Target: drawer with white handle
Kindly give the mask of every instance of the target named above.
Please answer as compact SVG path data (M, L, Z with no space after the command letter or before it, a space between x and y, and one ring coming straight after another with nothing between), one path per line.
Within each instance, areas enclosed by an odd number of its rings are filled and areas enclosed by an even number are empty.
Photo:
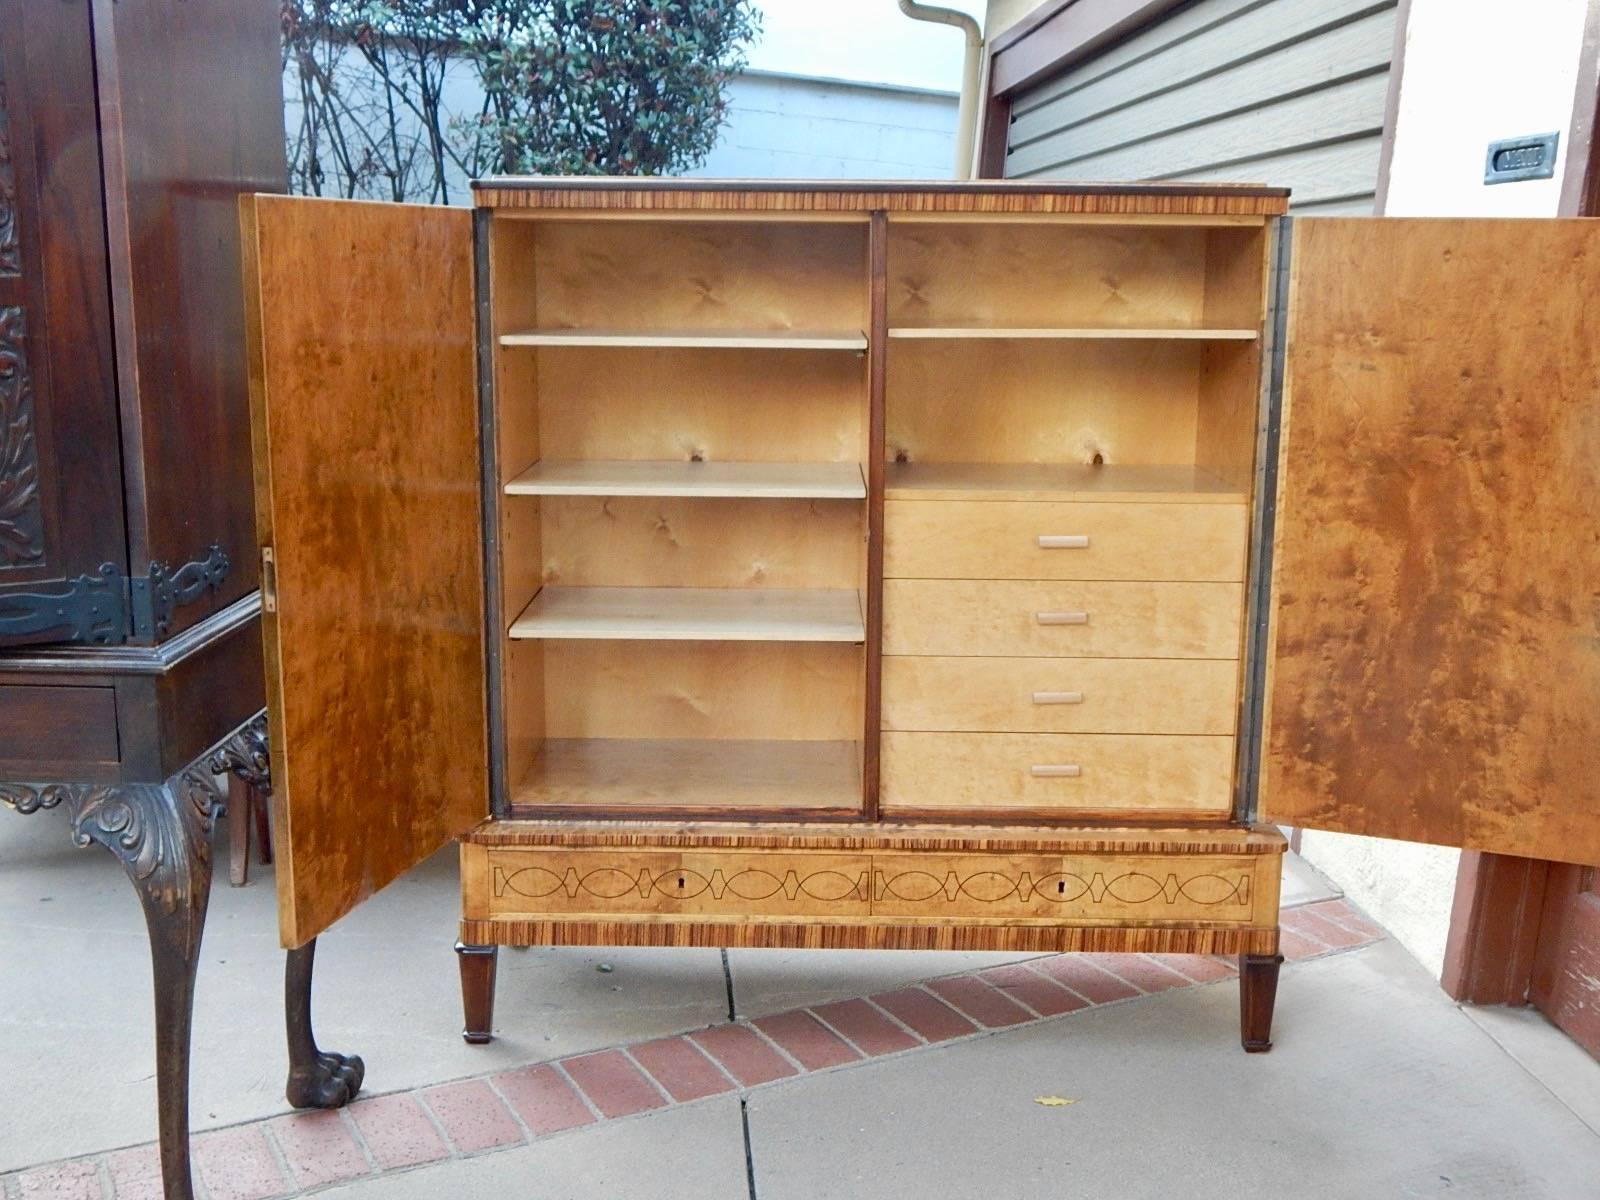
M1235 659L1240 654L1243 586L1228 582L1147 582L888 579L884 585L884 652L888 654L966 656L1192 658Z
M1022 809L1070 814L1226 815L1230 807L1234 749L1233 737L1098 734L976 733L896 732L884 734L881 746L881 799L885 812L920 810L967 810L987 812Z
M882 728L887 731L1043 732L1232 735L1235 731L1238 663L1224 660L1062 659L1003 657L944 657L884 656L882 679Z
M885 505L885 575L890 578L911 578L1243 581L1247 546L1248 510L1243 504L1207 504L945 501L890 501Z

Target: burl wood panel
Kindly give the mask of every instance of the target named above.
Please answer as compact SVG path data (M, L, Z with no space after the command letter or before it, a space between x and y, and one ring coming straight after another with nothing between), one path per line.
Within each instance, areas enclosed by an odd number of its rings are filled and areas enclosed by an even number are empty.
M1593 296L1600 294L1600 226L1581 221L1329 220L1297 224L1276 553L1263 813L1295 825L1455 845L1537 858L1600 863L1600 637L1600 549L1594 531L1600 496L1600 342L1595 336Z
M298 946L487 813L484 618L470 214L464 210L258 196L244 203L259 537L277 553L276 609L264 618L278 843L280 926L285 945Z

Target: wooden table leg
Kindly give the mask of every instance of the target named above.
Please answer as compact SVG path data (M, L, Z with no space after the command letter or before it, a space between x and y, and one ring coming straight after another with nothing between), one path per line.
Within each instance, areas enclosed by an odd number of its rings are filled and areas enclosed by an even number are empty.
M364 1063L361 1057L322 1051L316 1045L311 1022L311 1002L316 938L287 954L285 979L285 1022L290 1066L286 1090L288 1102L295 1108L336 1108L344 1106L356 1097L364 1079Z
M90 784L0 785L0 800L23 813L59 807L68 813L76 845L104 847L120 862L138 894L146 920L153 966L159 1147L165 1200L193 1200L189 1145L189 1062L195 978L212 874L210 837L222 799L206 770L190 767L162 784Z
M228 781L227 815L226 819L229 855L229 880L232 887L243 887L248 881L252 816L252 796L248 785L236 775L230 775Z
M1244 954L1239 959L1240 985L1241 1039L1244 1050L1251 1053L1266 1052L1272 1048L1271 1033L1280 968L1284 960L1281 954L1266 955Z

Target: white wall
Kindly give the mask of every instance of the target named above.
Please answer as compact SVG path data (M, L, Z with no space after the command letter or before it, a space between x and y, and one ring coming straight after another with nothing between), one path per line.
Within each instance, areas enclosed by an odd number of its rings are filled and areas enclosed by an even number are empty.
M1390 216L1554 216L1557 212L1563 161L1554 179L1485 186L1482 179L1488 141L1507 137L1561 131L1563 160L1578 74L1586 0L1433 0L1412 0L1386 210ZM1303 836L1302 853L1342 887L1438 977L1442 965L1459 854L1453 849L1307 830Z
M748 70L730 85L730 112L720 140L703 167L688 174L704 177L739 178L951 178L957 105L957 93L865 84L849 81Z
M705 165L689 175L720 178L921 179L949 178L952 174L958 98L956 92L750 70L729 82L729 116ZM446 114L469 114L480 110L483 98L473 70L467 62L452 61L442 90ZM300 102L296 68L291 64L285 74L286 117L291 138L298 131ZM469 179L451 163L446 172L451 204L471 204ZM342 77L375 86L374 77L357 53L349 52L341 63ZM420 124L410 121L407 132L416 137Z

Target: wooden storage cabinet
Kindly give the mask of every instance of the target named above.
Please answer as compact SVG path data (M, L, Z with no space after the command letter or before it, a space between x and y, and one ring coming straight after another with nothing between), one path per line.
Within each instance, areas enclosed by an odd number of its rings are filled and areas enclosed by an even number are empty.
M1246 1048L1265 1049L1276 960L1280 833L1261 819L1498 848L1514 826L1522 853L1600 856L1600 794L1573 766L1577 733L1600 735L1600 707L1489 687L1456 656L1469 650L1526 679L1573 659L1573 679L1600 677L1600 651L1582 637L1600 566L1559 555L1504 578L1474 538L1524 543L1503 510L1540 530L1600 504L1596 429L1571 423L1600 376L1600 351L1580 322L1585 288L1600 286L1600 236L1570 223L1286 221L1284 192L1251 187L850 184L522 179L480 184L476 212L261 198L245 205L260 535L269 568L265 633L284 866L279 879L284 940L297 946L451 837L461 838L468 1037L488 1039L494 946L531 943L1136 950L1242 954ZM1529 462L1487 478L1462 447L1512 463L1512 441ZM1503 329L1481 319L1485 293L1518 307ZM1557 356L1521 373L1533 329ZM307 284L309 265L337 258L351 270ZM1515 789L1507 755L1529 768L1531 797Z

